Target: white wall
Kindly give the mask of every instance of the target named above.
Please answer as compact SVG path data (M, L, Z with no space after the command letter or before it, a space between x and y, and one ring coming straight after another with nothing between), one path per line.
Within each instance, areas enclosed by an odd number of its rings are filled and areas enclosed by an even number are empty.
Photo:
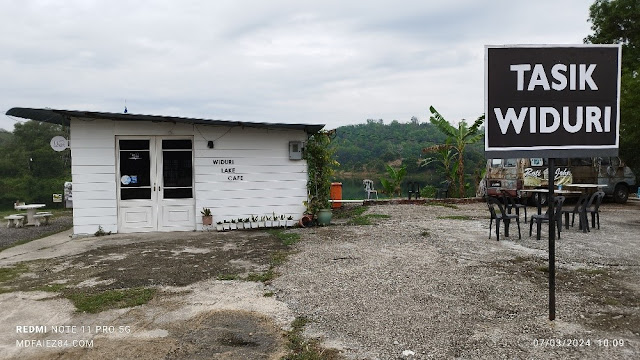
M115 160L114 122L109 120L95 120L87 121L72 119L70 129L70 138L72 162L73 201L73 220L74 234L94 234L100 225L104 231L117 232L117 205L116 201Z
M215 221L229 220L259 215L284 214L299 219L305 209L307 172L305 160L289 160L288 141L304 141L308 138L304 131L280 129L265 129L165 123L72 119L70 129L74 206L74 234L94 234L100 225L104 231L118 232L115 135L188 135L194 137L194 168L196 219L195 229L202 230L200 211L205 207L211 208ZM213 160L229 160L234 164L216 165ZM207 148L207 141L214 141L214 149ZM236 176L237 180L230 179L229 176Z
M306 141L307 135L304 131L226 127L218 127L197 125L194 138L195 158L195 177L196 209L199 213L205 206L211 209L215 222L240 218L277 214L284 214L299 219L305 210L307 171L306 162L302 160L289 160L289 141ZM231 160L233 164L214 164L215 160ZM210 149L206 146L209 140L214 141L214 148ZM229 176L242 177L242 180L230 180ZM201 229L201 218L197 217L198 229Z

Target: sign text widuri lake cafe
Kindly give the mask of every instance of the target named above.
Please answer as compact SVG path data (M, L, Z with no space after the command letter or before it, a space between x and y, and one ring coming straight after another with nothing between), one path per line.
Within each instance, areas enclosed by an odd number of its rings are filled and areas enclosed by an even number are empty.
M230 168L230 165L235 165L234 159L213 159L213 165L221 165L220 172L227 175L227 181L244 181L244 175L236 174L236 170L235 166Z

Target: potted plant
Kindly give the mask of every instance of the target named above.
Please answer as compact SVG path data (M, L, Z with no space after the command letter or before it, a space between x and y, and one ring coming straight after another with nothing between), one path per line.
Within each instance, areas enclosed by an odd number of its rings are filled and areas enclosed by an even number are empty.
M224 220L223 223L223 231L227 231L230 230L230 223L226 220Z
M237 228L237 223L236 219L231 219L230 228L230 230L236 230Z
M306 144L305 149L304 157L307 162L309 180L308 178L307 187L309 199L307 203L308 212L315 217L319 225L329 225L332 216L329 199L330 199L331 179L334 169L338 164L334 157L335 150L331 145L331 141L336 131L320 131L310 137Z
M264 228L266 225L266 216L261 216L258 222L258 227L260 228Z
M293 216L289 215L287 218L286 223L286 227L290 227L294 226L294 221Z
M203 208L201 212L202 218L202 222L203 226L211 226L212 224L212 214L210 209L208 208Z
M244 229L250 229L251 227L251 225L250 218L248 217L242 220Z
M280 220L279 216L275 214L275 211L272 216L272 227L279 227L280 225Z
M286 227L287 223L286 225L285 215L283 213L281 216L280 214L280 219L279 226L282 227Z
M216 223L216 229L217 231L221 231L225 230L223 228L223 223L220 221Z
M258 228L259 220L258 216L254 215L252 215L251 218L251 228Z
M265 227L269 228L273 226L273 224L272 217L268 216L265 216Z

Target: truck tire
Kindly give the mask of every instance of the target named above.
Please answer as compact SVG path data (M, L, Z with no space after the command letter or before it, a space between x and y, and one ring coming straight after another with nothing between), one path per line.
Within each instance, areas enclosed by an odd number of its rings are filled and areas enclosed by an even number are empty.
M615 202L618 203L622 204L627 202L629 194L629 188L624 184L617 184L615 187L614 191L613 196Z

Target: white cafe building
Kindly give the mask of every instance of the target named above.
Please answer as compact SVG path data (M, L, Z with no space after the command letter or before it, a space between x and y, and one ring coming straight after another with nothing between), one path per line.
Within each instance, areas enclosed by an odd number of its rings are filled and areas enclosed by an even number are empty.
M200 211L204 208L211 209L214 222L242 218L275 214L300 218L305 210L307 175L306 161L302 159L302 149L309 136L321 130L325 125L244 122L161 116L27 108L12 108L6 114L18 117L69 126L72 163L73 209L73 231L75 235L95 233L100 227L106 232L118 233L164 231L191 231L203 229Z

